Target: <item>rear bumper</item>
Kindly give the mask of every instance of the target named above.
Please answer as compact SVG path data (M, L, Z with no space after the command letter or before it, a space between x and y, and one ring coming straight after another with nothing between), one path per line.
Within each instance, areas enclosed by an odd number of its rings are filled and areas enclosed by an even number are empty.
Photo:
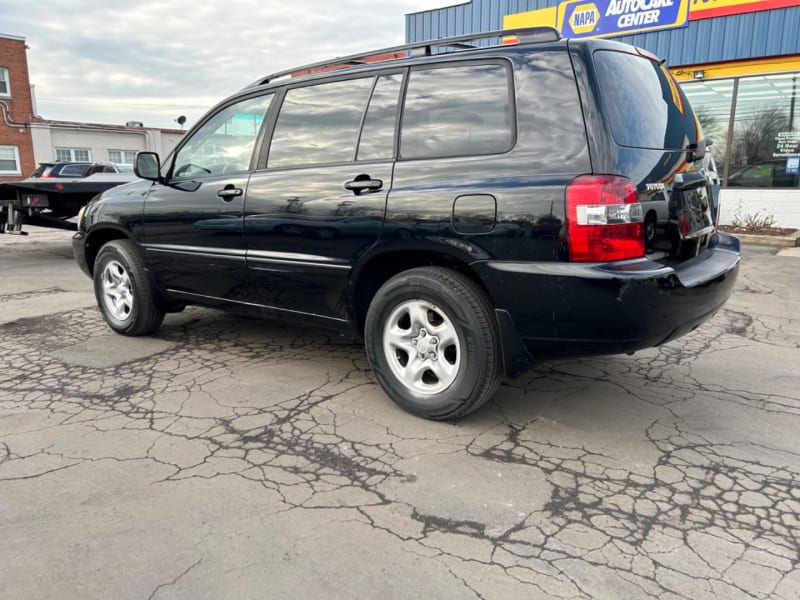
M499 320L503 311L508 315L501 327L501 335L506 353L506 372L512 376L521 370L508 367L522 364L519 348L524 347L529 356L527 360L632 352L665 343L690 331L714 315L730 296L738 274L740 259L738 239L718 233L704 254L673 267L644 259L605 264L548 263L531 263L488 261L472 265L492 294Z

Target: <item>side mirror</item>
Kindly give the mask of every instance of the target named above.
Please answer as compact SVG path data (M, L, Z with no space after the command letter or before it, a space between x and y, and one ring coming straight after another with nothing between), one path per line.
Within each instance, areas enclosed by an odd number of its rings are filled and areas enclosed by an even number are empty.
M692 151L689 155L689 162L692 162L701 160L705 157L706 151L707 146L711 144L710 140L704 138L699 140L698 140L696 144L691 144L688 148Z
M136 176L146 180L150 180L156 182L160 181L160 159L158 154L153 152L138 152L134 165L134 172Z

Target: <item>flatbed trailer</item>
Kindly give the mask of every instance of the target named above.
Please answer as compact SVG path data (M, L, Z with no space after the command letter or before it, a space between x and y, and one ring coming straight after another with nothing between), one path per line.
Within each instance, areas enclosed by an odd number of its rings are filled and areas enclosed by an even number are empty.
M56 179L38 178L0 184L0 234L4 233L26 235L22 228L24 224L73 230L77 229L76 224L70 220L77 215L81 207L85 205L96 195L108 189L134 180L135 176L131 174L99 173L82 179Z

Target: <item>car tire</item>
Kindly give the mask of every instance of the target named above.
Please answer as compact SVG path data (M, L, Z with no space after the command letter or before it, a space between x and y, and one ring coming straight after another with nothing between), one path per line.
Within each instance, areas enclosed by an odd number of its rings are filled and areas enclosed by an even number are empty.
M102 246L95 261L93 276L95 294L99 308L107 324L118 333L129 336L140 336L150 334L157 330L163 320L165 313L154 302L150 280L143 263L133 243L128 240L113 240Z
M458 418L480 407L492 397L501 381L501 362L497 329L491 304L483 290L467 277L453 270L435 267L406 270L390 279L377 291L370 304L365 323L365 343L369 361L379 383L392 400L406 411L425 418L440 420Z
M646 214L643 226L645 239L645 247L647 251L651 251L654 249L657 229L657 217L655 212L651 211Z

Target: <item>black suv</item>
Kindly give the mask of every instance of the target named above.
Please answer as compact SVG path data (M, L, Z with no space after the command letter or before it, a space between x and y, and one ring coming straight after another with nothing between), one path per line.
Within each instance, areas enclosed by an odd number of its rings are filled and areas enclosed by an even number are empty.
M251 308L258 312L364 336L369 362L385 392L405 410L433 419L459 418L491 398L502 376L518 376L534 359L629 352L662 344L688 332L712 316L730 296L739 269L739 241L715 230L706 181L697 169L705 147L696 117L680 88L657 58L631 46L600 40L563 40L554 29L539 28L460 37L372 52L315 65L263 78L211 109L162 164L155 153L139 153L135 170L143 180L111 189L84 210L73 242L77 261L92 278L101 313L112 329L127 336L154 333L165 314L189 304ZM518 43L474 46L472 42L516 34ZM400 51L408 57L377 63L364 59Z

